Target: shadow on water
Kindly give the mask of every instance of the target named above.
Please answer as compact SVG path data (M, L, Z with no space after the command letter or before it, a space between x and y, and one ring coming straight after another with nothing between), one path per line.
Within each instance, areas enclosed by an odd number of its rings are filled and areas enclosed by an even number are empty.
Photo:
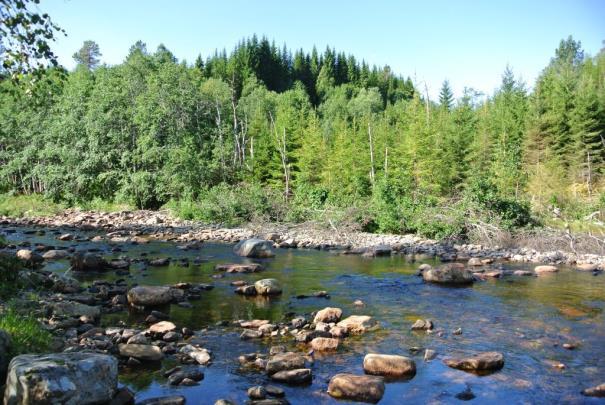
M218 322L230 323L238 319L268 319L274 322L287 320L292 314L307 315L326 306L340 306L346 315L368 313L380 322L380 329L362 336L347 339L337 353L318 355L312 367L314 376L312 385L304 387L284 387L290 403L336 403L325 393L330 377L339 372L362 373L363 356L370 352L407 355L417 362L417 375L410 380L389 382L381 404L459 402L456 396L470 387L477 403L599 403L596 399L581 397L580 390L605 382L605 277L564 268L558 273L542 277L507 277L477 283L466 288L452 288L426 284L416 275L418 263L410 263L400 256L373 259L307 250L279 250L275 259L256 261L266 267L261 273L229 275L216 279L215 264L249 261L235 256L230 245L206 243L198 250L180 250L175 243L153 241L146 244L119 244L121 252L111 251L116 245L103 242L59 242L51 230L44 235L24 234L22 228L6 235L10 242L19 243L25 240L56 246L95 249L108 258L145 258L171 257L171 265L163 267L148 267L140 263L132 264L128 277L111 273L78 276L85 285L97 279L115 280L124 277L129 284L163 285L184 282L214 284L214 289L203 292L199 300L191 301L192 309L173 305L162 308L176 324L197 330L204 346L213 352L213 363L204 369L205 377L199 386L172 388L167 385L161 371L175 365L167 361L161 366L121 370L121 382L136 390L138 399L161 395L185 394L191 404L212 403L219 398L227 398L242 404L247 399L245 391L250 386L269 382L264 375L240 369L236 359L240 354L259 351L265 353L272 344L284 344L295 350L308 351L307 347L296 346L293 340L243 341L238 338L240 330L230 326L216 326ZM504 353L506 366L500 371L484 377L449 368L440 361L445 357L493 350ZM234 294L231 282L235 280L255 281L262 278L277 278L284 288L282 296L265 299L244 297ZM108 326L122 321L132 325L141 324L148 312L131 310L102 317L102 324ZM418 318L431 319L443 334L410 331L410 326ZM64 272L69 266L65 260L47 264L49 271ZM321 290L329 291L330 299L315 297L296 299L297 295L308 295ZM438 352L437 359L427 362L422 361L425 347ZM527 265L504 264L504 269L528 269ZM576 344L576 350L566 350L561 345L568 342ZM563 370L552 367L553 362L566 364ZM358 298L364 302L363 308L352 304ZM451 333L457 328L463 328L461 336ZM79 232L80 236L92 236L96 233ZM189 259L189 265L180 264L181 259ZM202 263L193 265L196 258Z

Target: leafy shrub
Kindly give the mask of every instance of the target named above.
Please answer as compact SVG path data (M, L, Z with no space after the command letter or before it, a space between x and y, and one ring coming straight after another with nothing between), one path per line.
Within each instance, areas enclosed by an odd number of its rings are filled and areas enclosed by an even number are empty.
M323 188L304 183L295 189L293 200L291 200L287 210L286 218L288 221L301 222L317 218L320 211L325 209L328 196L328 191Z
M22 262L14 256L4 253L0 254L0 298L5 299L15 294L19 286L19 273L22 269Z
M509 198L501 196L498 191L496 186L490 181L486 179L478 179L470 185L466 193L466 198L471 208L477 209L487 215L489 222L497 222L505 229L509 230L529 225L533 223L529 202Z
M270 220L280 220L281 205L279 202L280 196L276 195L269 190L265 190L259 186L244 184L233 186L221 184L203 192L197 199L185 199L168 203L166 207L170 209L180 218L192 220L198 220L209 223L219 223L227 225L235 225L258 218Z

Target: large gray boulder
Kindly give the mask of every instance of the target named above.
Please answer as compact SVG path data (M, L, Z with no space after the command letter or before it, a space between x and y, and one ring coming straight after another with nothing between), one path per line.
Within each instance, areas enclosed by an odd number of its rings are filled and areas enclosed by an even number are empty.
M424 281L436 283L458 285L470 284L474 282L473 273L456 263L452 264L448 264L435 268L425 270L422 274Z
M96 272L105 270L109 267L107 262L100 256L93 253L87 252L78 252L72 256L70 262L72 270L78 272Z
M170 287L166 286L137 286L129 290L127 294L128 301L131 305L138 306L156 306L170 303L173 299L173 294Z
M272 244L270 241L259 239L249 239L241 241L235 245L234 250L237 255L245 257L258 258L265 258L274 257L275 255L272 248Z
M42 355L21 355L14 358L10 363L4 398L4 405L31 404L67 404L71 405L88 404L97 404L109 402L116 392L118 379L118 360L112 356L94 353L83 353L62 353Z

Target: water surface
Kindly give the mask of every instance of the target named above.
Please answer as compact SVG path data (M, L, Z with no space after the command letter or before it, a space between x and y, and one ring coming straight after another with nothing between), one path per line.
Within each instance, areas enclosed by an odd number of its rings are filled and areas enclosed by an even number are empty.
M15 243L25 240L57 246L75 246L78 250L97 249L107 257L153 258L168 256L175 260L169 267L146 267L142 264L133 264L126 279L131 284L165 285L179 282L210 283L215 285L188 309L174 305L162 308L179 327L186 326L199 332L205 347L213 352L213 363L204 369L205 379L196 387L168 387L159 367L121 371L121 382L131 387L139 399L162 395L185 395L189 404L211 404L221 397L244 403L248 386L270 382L263 374L241 370L237 361L238 355L255 351L266 352L272 344L287 344L294 350L306 352L308 348L295 345L292 340L240 341L240 328L217 326L217 322L244 319L268 319L274 323L288 321L294 315L307 315L326 306L341 307L345 314L368 314L381 323L378 331L345 340L338 353L316 357L313 366L313 384L303 387L283 387L290 403L339 403L325 394L329 378L338 372L363 373L362 360L368 352L411 356L417 362L417 373L413 380L387 383L383 404L421 403L457 403L456 395L469 387L476 397L474 403L600 403L599 399L583 397L580 390L605 382L605 276L563 268L559 273L540 277L509 277L476 283L472 287L451 288L423 283L416 270L420 262L413 263L400 256L370 259L321 251L279 249L274 259L260 260L267 269L261 273L213 278L215 264L247 261L232 254L232 245L205 243L200 250L182 251L172 242L153 242L138 245L120 244L122 252L111 252L115 244L86 242L60 242L49 232L45 235L25 235L22 228L6 236ZM479 376L446 367L441 361L445 356L471 354L478 351L501 351L506 358L502 371L486 376ZM240 279L252 282L262 278L277 278L283 286L283 295L272 299L242 297L233 293L232 281ZM147 313L132 311L103 316L102 324L108 326L123 322L140 326ZM417 318L432 319L436 328L445 331L442 337L409 330ZM414 347L435 349L440 357L430 362L423 362L423 352L409 351ZM114 280L123 277L110 272L80 278L84 284L100 278ZM327 290L332 298L295 298L321 290ZM46 267L61 273L67 269L69 263L60 261ZM506 269L529 268L525 265L498 264ZM576 343L576 350L563 349L562 343ZM188 267L177 264L180 258L191 259ZM366 304L361 309L352 304L358 298ZM566 364L562 371L552 367L553 362ZM201 265L192 265L196 256L204 260ZM461 336L451 333L455 328L463 328ZM162 369L170 368L170 362L166 361ZM78 233L91 237L95 233Z

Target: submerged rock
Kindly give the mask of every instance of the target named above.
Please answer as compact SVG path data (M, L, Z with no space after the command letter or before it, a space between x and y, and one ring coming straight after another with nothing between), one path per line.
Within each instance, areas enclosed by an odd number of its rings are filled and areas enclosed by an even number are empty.
M265 240L259 239L248 239L239 242L234 246L234 251L237 255L245 257L258 258L265 258L274 257L275 255L273 251L271 242Z
M586 396L599 397L605 397L605 383L604 383L597 386L585 389L581 393Z
M376 403L382 399L385 389L384 381L381 377L363 376L343 373L335 375L331 379L328 388L328 394L334 398L371 403Z
M91 253L87 252L83 253L79 252L72 256L70 262L72 270L78 272L95 272L102 271L108 268L108 264L101 256Z
M179 395L172 396L168 396L153 398L146 399L137 403L137 405L184 405L186 402L186 397Z
M280 371L275 373L271 375L271 379L284 383L293 385L310 383L312 379L312 373L311 369L303 368L299 369L292 369Z
M236 264L230 263L232 264L220 264L215 266L215 270L220 271L224 271L228 273L252 273L261 271L264 267L259 264L254 263L242 264Z
M167 304L171 302L173 298L173 295L170 287L164 286L138 286L129 290L127 294L128 301L131 305L140 306L155 306Z
M576 269L582 271L594 271L598 269L598 267L596 264L586 263L580 263L576 265Z
M558 272L558 268L556 266L548 265L539 265L541 266L537 266L534 268L534 272L538 275L547 274L551 273Z
M58 353L43 355L21 355L14 358L10 363L4 398L4 404L8 405L27 404L90 404L107 403L112 399L117 389L118 375L118 360L112 356L95 353Z
M397 355L375 354L369 354L364 357L363 366L364 370L367 374L394 377L413 377L416 373L416 365L414 361L407 357Z
M424 281L429 282L445 284L456 284L461 285L473 283L474 280L473 273L454 263L441 266L437 268L427 270L422 273Z
M501 369L504 364L504 358L502 354L498 352L483 352L470 357L462 358L448 358L443 361L446 365L452 368L468 371L495 371Z

